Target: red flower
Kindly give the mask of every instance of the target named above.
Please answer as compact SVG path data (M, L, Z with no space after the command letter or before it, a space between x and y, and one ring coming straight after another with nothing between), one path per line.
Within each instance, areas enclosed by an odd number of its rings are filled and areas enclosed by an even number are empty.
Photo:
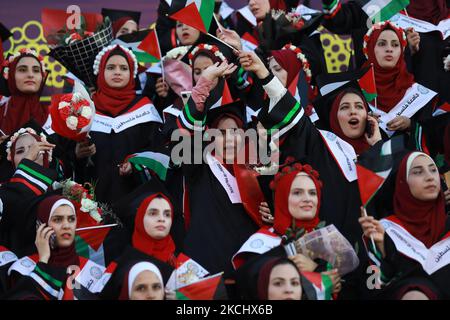
M289 167L285 167L282 169L282 173L287 173L285 174L290 173L291 169Z
M59 109L59 114L60 112L61 117L64 121L72 114L71 110L69 106L66 106L66 107Z
M309 173L313 170L311 166L307 164L303 166L303 170Z
M82 116L79 116L78 119L77 129L81 129L80 130L85 127L89 124L89 120L86 118Z
M61 101L63 101L69 103L72 101L73 94L66 94L61 96Z

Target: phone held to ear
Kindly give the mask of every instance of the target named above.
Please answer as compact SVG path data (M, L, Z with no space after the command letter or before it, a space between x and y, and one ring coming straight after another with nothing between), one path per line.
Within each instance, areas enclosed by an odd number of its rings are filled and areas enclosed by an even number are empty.
M54 250L56 247L56 235L54 232L49 238L49 245L51 250ZM36 231L43 223L41 221L37 220L36 221Z
M371 121L367 120L366 122L365 133L367 134L368 138L371 138L373 136L374 132L374 130L373 125Z

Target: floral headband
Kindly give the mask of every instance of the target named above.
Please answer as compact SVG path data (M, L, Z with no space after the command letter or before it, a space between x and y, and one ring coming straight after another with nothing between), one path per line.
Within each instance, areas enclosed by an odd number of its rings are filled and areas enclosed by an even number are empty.
M11 137L7 143L6 146L7 157L10 162L11 160L11 148L18 138L24 135L28 134L37 136L37 134L35 130L29 127L25 128L21 128L11 136ZM39 136L40 136L43 142L47 142L46 137L42 132Z
M134 63L134 68L133 77L134 79L137 75L138 71L138 65L136 57L132 51L127 48L124 47L116 44L117 45L110 45L103 48L97 55L94 61L93 70L94 75L98 75L99 73L100 64L103 57L106 53L118 47L129 55L132 59Z
M194 64L193 63L193 59L198 52L198 51L202 50L209 51L211 52L223 62L227 62L226 58L217 46L213 45L205 44L199 44L194 48L188 56L190 65Z
M403 29L400 27L395 26L391 21L387 20L388 21L380 22L375 24L368 30L363 39L363 52L367 59L368 57L368 43L373 32L376 30L384 29L387 26L389 26L395 30L399 31L402 35L402 39L400 39L401 44L403 48L406 47L407 41L406 35Z
M310 176L312 176L317 182L319 187L322 188L322 183L319 179L319 173L315 170L309 165L307 164L303 165L297 162L298 163L293 163L294 159L290 157L286 159L286 163L281 171L276 174L274 178L270 183L270 187L274 192L278 184L283 177L293 172L297 172L299 173L304 172Z
M38 54L35 50L27 48L22 48L15 53L4 60L3 64L2 64L4 68L3 71L3 77L7 80L8 80L9 74L9 68L12 63L17 59L22 56L27 55L31 55L35 57L40 63L42 71L44 72L45 70L45 64L43 60L43 57Z
M301 62L302 63L302 67L306 75L306 79L308 83L311 83L312 73L310 69L310 64L306 57L303 53L301 49L291 44L287 44L282 48L284 49L293 51Z

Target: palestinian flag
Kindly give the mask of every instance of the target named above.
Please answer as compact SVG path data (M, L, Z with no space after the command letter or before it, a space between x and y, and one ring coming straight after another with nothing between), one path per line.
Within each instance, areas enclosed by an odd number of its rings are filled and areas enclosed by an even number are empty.
M171 15L169 17L182 23L190 26L204 33L208 33L213 17L215 5L215 0L187 0L185 6L185 7Z
M396 136L381 145L377 145L369 149L356 164L358 178L358 182L362 204L365 208L369 202L381 187L393 168L394 163L394 159L393 155L403 150L403 136Z
M146 51L142 48L148 49L151 44L153 40L151 35L152 31L148 30L142 30L137 32L129 34L124 35L112 41L111 45L117 44L121 45L131 50L135 55L139 63L151 63L156 62L156 57ZM142 43L145 39L147 42L142 45ZM151 37L147 40L148 35ZM149 51L154 52L153 49ZM159 49L159 45L157 48Z
M76 229L75 244L77 254L87 259L89 259L100 265L105 266L105 260L104 247L106 239L112 229L116 225L109 225L105 226L102 226L86 228Z
M148 60L152 60L152 63L160 61L162 56L158 38L157 35L156 29L153 29L144 39L138 46L137 48L149 54Z
M303 285L305 292L309 299L314 300L332 300L332 283L331 278L327 275L321 273L315 272L302 272L302 275L306 281Z
M358 79L358 83L368 103L374 100L377 96L375 78L373 65L371 65L365 73Z
M176 290L176 296L177 300L221 300L226 299L226 290L222 278L222 273L220 273L200 280L189 285Z
M127 157L126 161L130 162L138 171L142 170L142 166L143 166L157 174L159 178L163 181L165 181L167 175L167 171L169 167L170 159L168 155L161 153L149 151L138 153L130 155L132 156Z
M408 6L410 2L409 0L357 0L363 11L367 14L369 18L377 22L389 20L390 18Z
M232 97L226 80L224 81L218 85L218 90L214 90L211 95L209 101L216 101L209 107L209 111L210 110L223 106L227 105L233 102L233 98ZM222 94L219 96L220 92Z
M300 71L289 86L288 90L305 111L305 114L309 116L312 122L316 122L319 118L315 109L310 105L309 98L309 84L306 78L306 72Z

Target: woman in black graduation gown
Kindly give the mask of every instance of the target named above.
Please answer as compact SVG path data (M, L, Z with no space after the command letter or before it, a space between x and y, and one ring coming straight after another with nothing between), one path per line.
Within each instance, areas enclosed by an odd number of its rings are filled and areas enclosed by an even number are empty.
M210 150L205 156L207 160L200 163L188 164L191 160L198 156L203 157L203 146L199 144L194 146L192 153L183 164L186 188L185 193L186 201L184 211L187 229L184 244L184 252L200 264L212 274L224 271L224 278L229 278L232 272L231 257L245 240L256 230L256 226L244 210L235 181L232 164L236 155L237 138L232 131L242 127L246 121L243 106L235 109L230 106L223 106L217 100L223 91L225 80L219 77L231 74L237 68L227 64L225 57L219 53L215 46L202 46L192 52L194 87L190 98L179 117L178 124L187 135L202 133L205 124L222 131L228 131L226 138L222 136L215 139L215 151L212 155ZM211 111L206 110L210 106L216 106ZM182 150L186 152L192 150ZM214 112L215 116L211 119Z
M35 220L32 208L51 188L53 182L57 180L57 172L48 166L52 159L52 151L55 145L48 143L45 137L37 135L33 129L29 128L22 128L10 138L8 142L7 157L15 171L8 181L2 187L3 194L2 198L3 206L3 213L0 222L0 243L19 255L28 254L30 249L34 242Z
M270 74L261 61L254 53L241 53L240 62L244 69L255 72L262 81L265 89L271 101L269 106L262 109L257 117L273 141L279 140L279 146L281 153L281 162L290 155L302 163L309 164L319 171L324 182L325 180L320 218L328 224L334 224L352 245L361 241L359 227L357 220L361 201L356 180L356 169L354 165L355 151L351 145L348 150L353 151L352 156L342 148L347 143L334 134L320 131L315 127L308 117L304 116L304 112L300 105L282 85L277 78ZM346 281L346 287L351 285L360 286L358 276L355 276L354 281ZM341 149L332 146L338 140ZM364 131L364 127L361 122L358 129ZM345 285L341 294L345 298ZM376 143L378 139L374 137L372 144ZM353 276L349 274L347 278Z
M46 198L40 202L37 208L37 217L35 221L36 231L35 249L37 253L22 257L11 264L2 266L2 273L7 272L9 288L4 294L4 298L11 299L73 300L77 294L77 286L72 282L75 277L72 273L78 269L82 273L85 266L92 266L86 259L77 255L75 247L75 233L77 222L76 210L71 201L61 196L53 195ZM88 294L90 298L94 298L94 294Z
M287 163L275 176L270 185L275 194L274 199L275 213L270 217L274 227L264 226L245 243L233 258L233 266L238 269L242 268L246 269L245 265L246 261L253 259L258 255L265 256L287 257L286 251L282 246L288 241L296 240L291 237L302 229L305 234L321 228L319 216L322 194L322 183L319 179L319 173L307 165ZM320 259L312 259L306 255L291 252L288 258L292 260L300 272L312 272L319 273L324 272L332 278L334 292L338 293L341 289L340 276L327 261ZM283 242L283 237L289 239Z
M77 181L97 181L96 189L97 199L101 202L111 203L115 199L128 193L136 186L136 182L129 178L120 176L118 167L128 155L156 146L160 143L158 129L162 121L151 101L147 97L136 96L134 88L134 79L137 72L137 59L131 51L118 45L105 47L97 56L93 68L97 78L97 89L92 98L95 104L96 112L90 133L92 145L88 140L78 144L75 151L78 159L77 168Z
M411 72L414 74L416 81L438 93L443 101L448 101L449 96L447 91L449 76L443 70L442 60L445 43L441 40L441 36L437 32L425 33L419 33L407 28L406 33L409 46L405 50L405 58L408 62ZM363 45L364 36L371 25L370 19L362 9L360 4L355 1L351 1L344 3L340 0L322 0L325 14L324 26L333 33L340 34L351 34L356 56L351 61L351 69L358 69L363 65L366 59L363 51L364 43ZM417 15L418 9L420 7L426 8L419 14L420 18L426 18L434 23L446 14L444 12L438 13L445 5L444 1L437 1L432 3L423 1L416 1L413 12ZM446 87L443 83L447 83Z
M449 285L449 275L450 269L447 249L449 240L449 228L448 217L445 213L445 202L438 171L435 162L427 155L420 152L411 152L404 157L397 172L394 197L394 207L393 214L380 221L376 220L372 217L363 217L359 220L367 241L372 236L376 245L376 250L368 245L371 254L370 259L377 265L375 269L379 277L374 284L376 290L372 290L374 297L382 299L402 299L411 300L446 299L450 298ZM434 254L428 255L428 249L434 250Z

